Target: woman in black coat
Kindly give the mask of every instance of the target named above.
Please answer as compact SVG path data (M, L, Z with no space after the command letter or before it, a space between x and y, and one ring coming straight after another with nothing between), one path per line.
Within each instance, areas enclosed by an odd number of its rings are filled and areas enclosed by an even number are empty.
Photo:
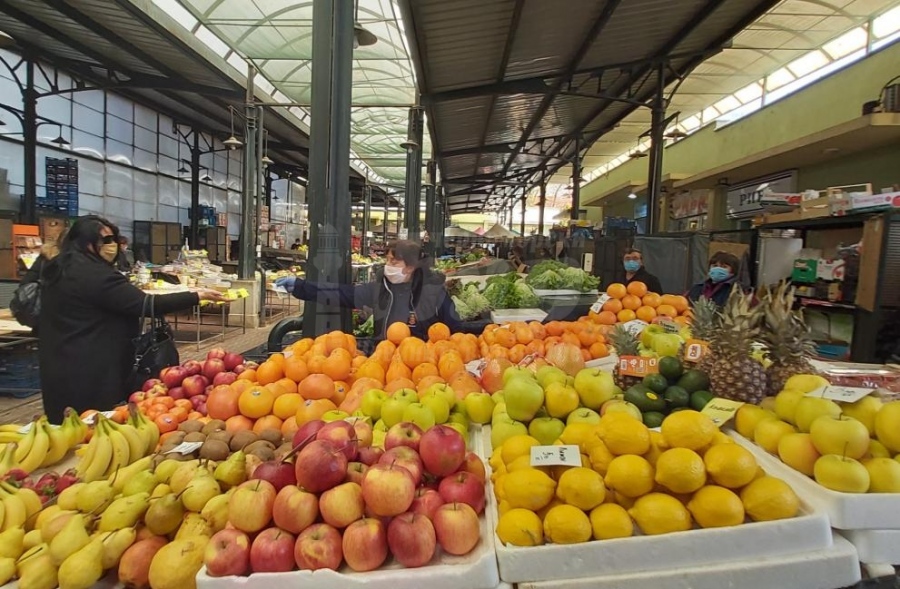
M118 229L108 221L98 216L86 216L78 219L70 228L60 247L60 254L45 265L41 298L39 352L41 382L44 410L52 423L61 423L65 408L70 406L80 413L89 408L107 410L124 401L131 392L127 384L134 362L133 340L141 333L140 320L147 294L131 284L114 266L119 252ZM190 308L203 300L222 301L221 295L213 290L154 296L154 311L159 315Z

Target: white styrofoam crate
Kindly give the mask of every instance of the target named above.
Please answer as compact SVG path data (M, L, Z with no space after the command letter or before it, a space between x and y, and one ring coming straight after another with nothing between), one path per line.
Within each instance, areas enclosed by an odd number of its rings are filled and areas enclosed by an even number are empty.
M648 571L639 569L635 572L581 579L560 579L534 583L518 583L518 589L620 589L624 587L631 589L714 589L756 589L762 587L789 587L793 589L830 589L852 586L862 579L856 551L848 541L836 535L831 547L810 552L745 560L739 559L728 562L689 567L683 566L657 571Z
M491 319L493 323L500 324L504 324L516 321L542 321L548 316L546 312L538 308L526 308L522 309L504 309L491 311Z
M726 431L739 444L751 451L765 470L789 483L802 499L818 511L827 514L832 527L843 530L892 529L900 529L900 493L876 493L856 494L833 491L821 486L811 478L783 463L779 458L768 453L756 444L733 431Z
M577 578L592 578L631 574L637 571L665 571L694 566L705 567L721 563L743 562L826 550L832 546L832 535L826 515L804 504L800 516L787 520L748 523L729 528L699 529L654 536L638 536L568 545L549 544L535 547L506 546L495 536L495 542L501 580L518 584ZM497 501L489 484L487 509L490 518L497 518ZM483 426L485 454L490 455L490 427Z
M859 554L860 561L867 564L874 563L883 564L900 565L900 530L870 529L872 530L842 530L841 534L855 546Z

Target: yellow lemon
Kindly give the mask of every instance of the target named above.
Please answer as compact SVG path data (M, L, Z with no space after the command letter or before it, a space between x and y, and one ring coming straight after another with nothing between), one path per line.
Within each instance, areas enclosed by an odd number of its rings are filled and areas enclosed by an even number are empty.
M711 443L718 429L710 418L696 411L690 410L683 410L671 414L664 419L661 430L663 437L670 448L680 447L695 450L700 450Z
M580 445L591 433L595 426L594 424L582 423L574 423L567 425L560 436L560 440L566 445Z
M725 527L738 525L744 522L745 516L744 507L739 497L732 491L720 486L706 486L697 491L687 505L688 509L696 522L703 528Z
M566 503L555 497L547 504L547 505L536 512L542 522L546 517L547 513L552 509L560 505L564 505Z
M511 462L506 466L506 472L508 473L520 470L532 468L539 470L549 475L550 473L550 467L532 467L530 454L526 455L520 456Z
M607 503L598 506L591 511L589 517L591 523L594 539L599 540L628 537L632 536L634 532L634 524L626 509L617 504Z
M769 476L764 476L751 482L740 492L740 497L747 515L754 521L767 521L790 518L796 516L799 511L799 500L796 494L790 486L782 480Z
M645 535L655 535L688 530L692 527L691 515L685 506L677 499L669 495L661 493L650 493L638 499L628 513L634 519L638 526Z
M508 501L504 500L500 500L497 507L498 515L502 516L506 513L511 510Z
M496 530L498 536L503 543L518 546L537 546L543 544L544 540L543 531L543 524L538 515L531 511L524 509L510 509L500 516Z
M593 425L591 430L587 435L583 437L579 445L581 453L589 454L591 449L600 444L604 445L602 438L603 427L597 423L597 425Z
M591 468L600 474L605 476L608 470L609 465L615 457L609 450L603 442L598 440L597 444L593 444L588 454Z
M635 499L613 491L609 491L608 494L612 502L626 509L630 509L635 504Z
M548 504L553 499L556 486L556 482L546 474L535 469L527 469L509 473L504 476L502 487L504 497L509 503L511 508L524 508L535 512Z
M641 455L650 450L650 434L648 428L641 421L630 419L613 419L603 425L603 441L612 454L619 456L628 454Z
M754 429L759 421L763 419L778 417L773 412L769 412L759 406L750 404L745 404L740 407L735 414L734 423L735 430L741 435L747 438L752 438Z
M572 544L586 542L592 538L592 527L589 518L582 510L570 505L560 505L551 509L547 514L543 523L544 536L555 544Z
M735 443L733 439L722 431L717 431L714 436L710 446L725 444L733 444Z
M658 460L664 451L668 449L664 444L662 438L661 433L653 431L650 431L651 437L650 449L642 456L655 468Z
M654 485L654 469L647 460L640 456L631 455L617 456L610 464L604 480L607 488L615 490L617 494L632 498L639 497L651 491Z
M583 510L588 511L601 504L606 498L606 488L600 474L588 468L572 468L563 473L558 480L556 491L556 497L568 504Z
M738 489L748 484L755 478L758 467L757 461L751 452L736 444L723 444L712 446L705 454L703 460L706 470L713 482L720 486L732 489Z
M706 482L706 471L703 459L694 451L684 448L673 448L662 453L659 457L656 464L655 481L674 493L692 493L702 487Z
M530 456L530 447L541 445L538 440L528 435L523 435L519 434L511 437L504 441L501 447L501 455L503 463L509 466L513 461L522 456Z

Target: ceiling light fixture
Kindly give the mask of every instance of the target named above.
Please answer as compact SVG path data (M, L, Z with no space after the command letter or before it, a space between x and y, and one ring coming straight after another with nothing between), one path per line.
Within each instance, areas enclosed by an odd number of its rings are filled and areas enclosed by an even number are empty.
M628 194L627 198L631 200L635 200L639 197L634 193L633 192L629 194Z
M66 140L66 139L62 137L61 132L60 134L57 138L50 140L50 142L59 146L62 147L70 145L70 142Z
M188 173L191 171L182 165L177 171L179 174L183 174Z
M240 140L236 138L234 130L234 107L229 105L230 119L230 124L231 134L227 139L223 141L223 145L232 150L236 149L243 146L243 144Z
M359 0L357 0L354 7L355 11L354 16L354 49L364 46L370 46L376 44L378 40L376 36L361 25L359 21Z
M204 176L200 178L200 181L204 182L208 182L212 181L212 178L207 174L204 175Z

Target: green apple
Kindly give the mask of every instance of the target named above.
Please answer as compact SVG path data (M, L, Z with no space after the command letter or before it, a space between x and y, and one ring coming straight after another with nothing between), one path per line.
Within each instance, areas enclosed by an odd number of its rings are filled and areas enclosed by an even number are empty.
M492 416L503 415L508 415L506 403L504 402L499 402L494 405L492 412Z
M566 383L565 381L566 386L573 387L574 389L574 376L568 376L567 374Z
M577 373L574 380L574 389L577 393L583 406L598 411L605 402L614 398L617 392L621 392L616 385L611 373L597 368L584 368Z
M683 344L683 342L680 336L676 334L670 334L666 333L655 336L651 348L660 356L677 356Z
M360 409L367 415L376 420L380 418L383 403L389 398L385 391L377 389L372 389L363 394L360 404Z
M418 393L412 389L404 388L406 389L399 389L392 394L391 397L392 399L405 400L411 403L414 403L419 401Z
M528 429L528 433L543 445L552 445L560 436L567 425L559 419L547 417L533 419L529 424Z
M447 425L454 423L462 425L467 429L470 423L468 416L462 413L458 412L451 412L446 423Z
M503 391L502 390L496 392L491 395L493 400L494 400L495 404L505 402L505 395Z
M450 404L450 409L451 413L462 413L467 415L467 411L464 399L458 399L455 403Z
M473 421L480 424L485 424L491 421L495 405L491 396L487 393L470 393L464 400L467 415Z
M666 333L661 325L655 324L648 325L641 331L639 339L640 343L647 348L652 348L656 336Z
M373 431L378 432L382 432L386 433L389 429L387 425L382 419L378 419L373 426Z
M511 379L518 377L523 377L536 382L534 373L530 370L526 368L517 366L510 366L504 370L503 376L504 390Z
M536 377L539 384L546 390L549 384L553 382L558 382L562 384L565 384L568 375L563 371L555 366L546 365L539 368L536 373Z
M463 439L467 439L468 433L468 429L467 425L462 424L454 422L449 422L445 425L451 428L458 432L463 438Z
M450 413L450 407L443 395L439 392L424 395L421 400L421 404L430 409L434 416L435 422L440 424L446 422Z
M411 404L408 398L402 398L390 397L383 403L381 411L381 418L388 428L403 421L403 413L407 406Z
M809 432L811 440L817 451L822 455L831 454L836 454L860 460L869 451L870 439L868 430L863 423L853 418L841 416L835 417L825 415L818 418L811 424Z
M540 385L533 378L515 377L509 380L504 387L507 413L513 419L526 422L532 419L544 403L544 392Z
M579 423L596 424L600 423L601 417L596 411L586 408L579 408L569 414L565 423L568 425L575 423Z
M620 412L628 414L634 417L638 420L642 420L642 414L639 408L633 404L623 400L624 399L614 399L604 403L601 410L603 415L607 413L613 413Z
M350 417L349 413L339 410L331 410L325 413L324 413L321 419L326 423L345 419Z
M444 398L451 408L456 401L457 397L453 389L449 385L442 383L437 383L430 386L424 390L423 395L438 394Z
M876 397L869 395L853 403L842 405L843 415L856 419L865 425L871 437L875 437L875 416L881 408L883 404L881 400Z
M505 440L516 435L528 435L528 430L526 425L507 416L506 417L498 418L492 422L491 433L491 443L493 448L500 448Z
M361 409L358 409L351 413L351 417L360 418L367 420L367 421L371 419L372 418Z
M421 428L425 432L436 424L435 416L432 410L428 407L421 403L409 403L404 409L402 416L402 421L413 423Z
M814 466L814 479L822 486L829 489L845 493L865 493L869 491L871 480L870 474L864 465L852 458L834 454L830 454L819 457Z
M558 418L565 418L573 411L579 407L579 396L575 389L567 386L559 382L552 382L545 388L544 401L549 417Z
M797 402L794 416L795 424L798 430L805 433L809 433L812 424L818 417L829 415L832 417L837 417L841 415L841 409L839 405L833 401L819 397L809 397L805 396Z

